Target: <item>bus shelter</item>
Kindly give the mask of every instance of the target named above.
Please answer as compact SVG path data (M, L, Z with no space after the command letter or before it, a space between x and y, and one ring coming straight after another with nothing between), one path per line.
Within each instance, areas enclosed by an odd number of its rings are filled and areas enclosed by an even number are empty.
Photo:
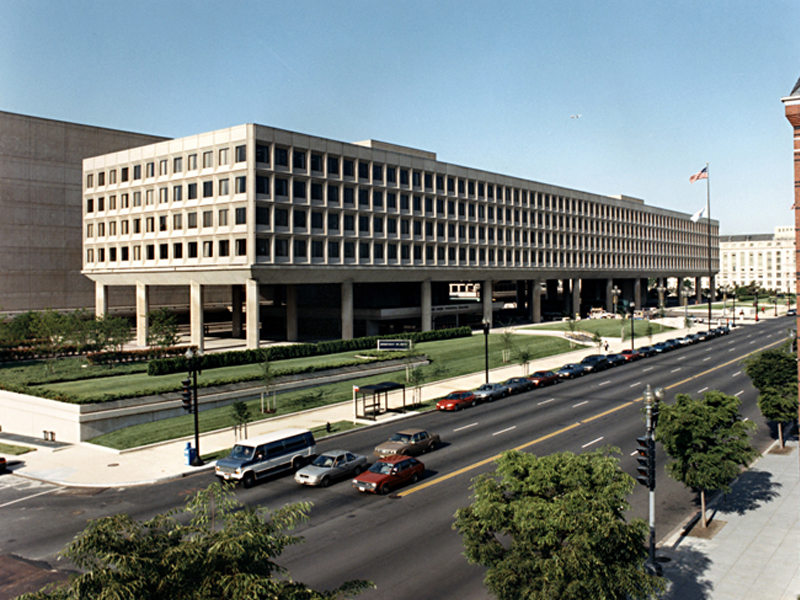
M359 418L375 420L379 414L393 410L405 412L406 408L406 402L405 385L393 382L382 382L382 383L367 385L354 388L354 412L355 418ZM402 390L402 408L397 408L393 409L389 407L389 393L396 390Z

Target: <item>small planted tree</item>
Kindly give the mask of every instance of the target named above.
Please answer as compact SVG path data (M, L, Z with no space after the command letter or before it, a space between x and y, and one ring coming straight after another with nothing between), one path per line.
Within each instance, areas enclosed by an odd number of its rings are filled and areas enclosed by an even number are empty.
M277 411L275 393L273 387L275 376L275 374L271 366L268 352L264 351L264 360L262 364L262 382L263 380L265 390L261 394L261 413L273 413ZM270 407L270 394L272 394L272 407ZM265 407L265 394L266 396L266 410Z
M250 410L247 404L240 400L236 400L231 406L230 414L234 424L235 439L238 439L240 430L244 433L243 437L247 439L247 424L252 418Z
M490 593L501 600L532 600L647 599L665 588L663 580L645 572L647 525L641 518L626 522L627 498L636 482L619 468L618 460L608 454L618 450L608 449L575 455L567 451L540 457L519 451L504 452L496 463L496 470L473 480L473 504L457 511L454 527L462 535L467 559L487 568L484 584Z
M120 352L125 344L129 342L133 339L133 334L129 322L125 318L106 315L97 321L97 327L96 331L98 344L103 350Z
M791 422L798 418L797 361L795 354L787 351L788 348L762 351L748 358L745 362L745 372L750 377L754 387L760 392L757 402L762 415L768 419L776 422L781 446L783 448L785 444L783 433L783 425Z
M163 307L155 311L148 313L149 325L147 343L150 346L163 349L174 346L178 343L179 338L178 331L178 324L176 315L168 309Z
M739 412L740 401L734 396L729 396L719 391L708 391L702 398L696 399L686 394L677 394L675 405L660 404L660 414L655 432L655 439L662 443L667 453L673 459L666 468L668 474L674 479L699 492L701 500L701 516L703 528L707 527L705 491L730 490L730 483L739 475L741 467L747 466L759 453L750 446L749 433L756 428L755 423L743 420Z
M426 378L423 367L419 366L408 371L407 383L413 388L412 404L416 404L421 403L421 399L422 395L421 390L423 384Z
M526 377L529 373L529 364L533 358L533 354L529 346L517 350L516 355L518 361L522 367L522 375Z
M511 360L511 356L514 348L514 335L512 329L506 329L501 333L502 355L502 359L503 363L507 363Z

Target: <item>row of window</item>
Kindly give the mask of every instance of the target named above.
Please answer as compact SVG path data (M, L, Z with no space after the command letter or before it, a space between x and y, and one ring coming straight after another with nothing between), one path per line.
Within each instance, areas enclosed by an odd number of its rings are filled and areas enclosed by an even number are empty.
M184 156L177 156L170 159L165 158L144 163L144 178L147 179L156 177L156 165L158 165L158 176L165 176L184 172ZM230 157L230 148L221 148L216 151L217 157L215 166L215 150L208 150L201 153L202 167L204 169L228 165ZM117 169L111 169L86 174L86 189L95 188L95 174L98 187L117 184ZM124 182L141 180L143 175L142 164L136 164L119 168L119 182ZM191 153L186 156L186 171L198 171L198 153ZM234 163L246 162L246 145L235 146L233 154ZM172 162L172 173L168 170Z
M231 240L214 240L181 242L127 246L88 248L86 252L86 263L123 262L128 261L155 260L157 256L159 260L173 260L200 258L214 258L216 249L216 257L231 257ZM233 249L235 256L246 256L247 252L246 238L234 239Z
M118 222L120 235L137 234L144 232L167 231L179 231L184 229L184 222L186 229L197 229L199 225L204 228L225 227L230 225L229 208L221 208L216 211L216 225L214 217L215 211L209 210L200 212L201 221L198 220L198 212L194 211L175 213L168 215L156 215L129 219L90 222L86 224L86 239L97 237L114 236L118 234ZM234 225L246 225L246 207L238 207L233 209Z
M184 185L175 185L171 187L152 188L119 194L119 204L117 195L102 196L86 198L86 213L101 212L109 210L125 209L144 206L154 206L158 197L158 204L184 201ZM194 200L200 198L210 198L215 196L215 180L189 183L185 186L187 200ZM216 180L216 196L229 196L231 192L230 179L224 178ZM246 193L246 176L234 178L234 194Z

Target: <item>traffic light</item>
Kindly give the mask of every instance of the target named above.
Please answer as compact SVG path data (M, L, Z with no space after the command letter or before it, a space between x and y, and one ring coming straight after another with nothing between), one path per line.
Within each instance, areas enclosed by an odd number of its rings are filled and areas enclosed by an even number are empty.
M193 411L193 394L192 381L191 377L181 381L183 387L182 391L182 395L183 409L190 413L194 412Z
M655 489L655 441L648 436L637 438L637 481L652 491Z

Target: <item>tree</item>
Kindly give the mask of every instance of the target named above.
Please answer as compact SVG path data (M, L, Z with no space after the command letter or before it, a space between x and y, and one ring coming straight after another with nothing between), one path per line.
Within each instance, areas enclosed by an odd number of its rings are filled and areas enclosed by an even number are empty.
M522 366L523 376L528 376L528 365L533 358L533 354L531 351L529 346L519 349L516 354L517 359Z
M261 413L276 412L276 400L273 393L273 404L271 409L270 406L269 396L274 391L272 389L276 375L272 368L268 351L264 351L264 360L262 364L262 379L264 384L265 390L261 395ZM266 410L264 404L264 398L266 394L267 401Z
M745 372L750 377L754 387L759 390L758 406L763 416L768 419L776 422L781 446L785 446L783 431L784 424L797 420L798 414L797 359L795 355L781 349L761 351L745 360Z
M121 351L124 345L133 339L133 334L131 330L129 322L123 317L117 317L106 315L97 321L97 339L99 346L105 350L112 350Z
M516 451L504 452L498 460L496 472L479 476L473 483L473 504L457 511L454 528L462 534L468 562L484 565L488 569L484 582L488 591L501 600L551 600L644 599L665 588L662 580L645 572L647 524L638 518L627 524L624 513L630 508L626 499L635 485L633 479L619 469L619 461L609 454L617 449L606 449L577 455L567 452L540 457Z
M179 338L177 317L173 312L163 307L155 311L148 313L149 326L148 331L147 342L148 346L154 346L162 349L174 346L178 343Z
M421 389L426 377L422 365L407 371L407 383L413 387L412 406L422 402L422 393Z
M249 408L245 402L237 399L231 406L231 412L230 410L231 417L234 422L235 432L242 428L244 432L244 438L247 438L247 423L251 420L252 416Z
M503 363L509 362L512 352L514 348L514 335L513 330L507 328L503 330L501 335L502 353L502 359Z
M191 498L183 511L192 515L188 524L182 524L170 512L139 523L124 513L95 520L60 553L74 562L84 573L71 576L68 586L25 595L19 600L85 600L121 598L135 598L139 600L208 600L222 598L229 600L261 599L278 600L313 600L349 598L372 586L368 581L348 581L332 592L320 592L286 578L288 573L274 561L286 547L299 543L303 539L287 535L285 531L308 519L310 503L288 505L274 512L258 507L246 506L234 499L231 488L217 482Z
M743 420L739 412L740 401L719 391L705 392L703 399L695 399L686 394L678 394L674 405L660 404L660 414L655 432L655 439L661 442L673 461L665 468L672 478L699 492L701 500L701 513L703 528L707 527L705 491L729 490L731 482L739 475L741 467L748 465L759 453L750 446L749 432L756 428L755 423Z

